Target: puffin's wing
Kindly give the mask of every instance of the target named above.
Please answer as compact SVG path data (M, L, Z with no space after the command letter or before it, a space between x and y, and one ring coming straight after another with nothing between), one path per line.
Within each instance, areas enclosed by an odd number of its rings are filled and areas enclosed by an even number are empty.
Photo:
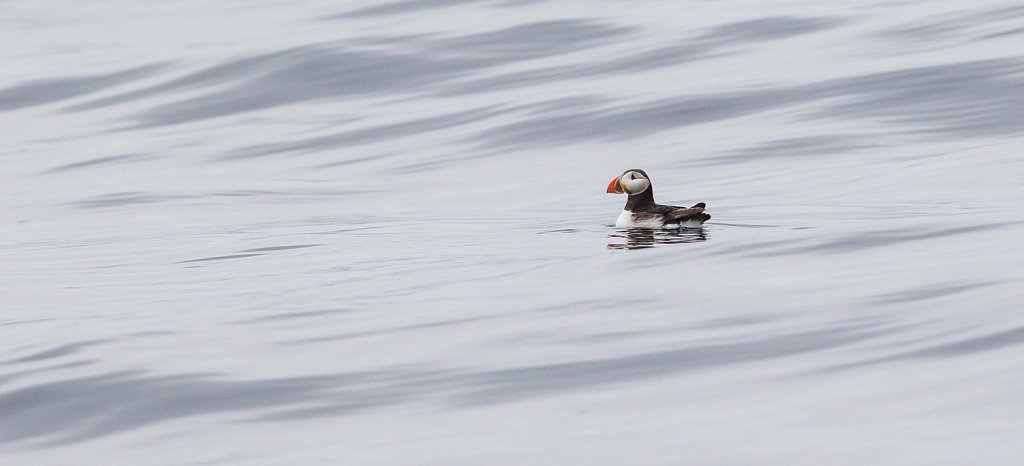
M711 217L704 213L704 204L699 202L696 206L689 208L676 207L664 214L667 222L673 222L691 220L705 220Z

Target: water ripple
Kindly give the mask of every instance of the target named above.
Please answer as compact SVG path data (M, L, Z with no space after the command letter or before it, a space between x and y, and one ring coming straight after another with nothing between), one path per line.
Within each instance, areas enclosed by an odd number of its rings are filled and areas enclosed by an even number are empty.
M28 107L46 104L86 95L148 77L165 68L165 64L150 64L114 72L90 76L66 77L39 79L0 90L0 111L8 111Z

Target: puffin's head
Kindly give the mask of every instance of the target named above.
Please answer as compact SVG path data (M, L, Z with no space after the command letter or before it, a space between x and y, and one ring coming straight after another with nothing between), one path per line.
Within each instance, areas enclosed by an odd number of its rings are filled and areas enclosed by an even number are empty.
M625 193L631 195L639 194L649 189L651 185L649 178L643 170L637 169L629 169L622 174L611 181L607 188L607 193L621 194Z

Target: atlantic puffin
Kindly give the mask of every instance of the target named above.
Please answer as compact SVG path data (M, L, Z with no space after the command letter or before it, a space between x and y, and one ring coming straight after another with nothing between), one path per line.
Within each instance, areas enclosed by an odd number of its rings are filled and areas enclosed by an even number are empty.
M652 184L648 175L641 169L630 169L615 178L608 185L606 193L621 194L625 192L628 196L624 209L615 222L615 226L621 228L664 228L668 229L700 227L704 222L710 219L710 215L703 212L706 206L705 202L700 202L689 208L655 204Z

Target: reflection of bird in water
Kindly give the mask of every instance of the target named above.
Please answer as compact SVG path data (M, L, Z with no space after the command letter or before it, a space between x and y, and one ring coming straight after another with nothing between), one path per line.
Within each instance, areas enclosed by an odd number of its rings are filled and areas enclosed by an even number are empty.
M689 208L655 204L652 184L650 179L643 170L635 169L630 169L611 181L606 189L608 193L618 194L627 193L628 198L624 209L616 221L615 226L621 228L692 228L699 227L711 217L704 212L706 205L702 201Z
M707 234L703 228L691 228L675 230L656 230L645 228L631 228L627 230L622 230L609 234L609 238L626 238L626 243L611 243L607 244L608 249L639 249L655 247L656 245L700 242L707 240Z

